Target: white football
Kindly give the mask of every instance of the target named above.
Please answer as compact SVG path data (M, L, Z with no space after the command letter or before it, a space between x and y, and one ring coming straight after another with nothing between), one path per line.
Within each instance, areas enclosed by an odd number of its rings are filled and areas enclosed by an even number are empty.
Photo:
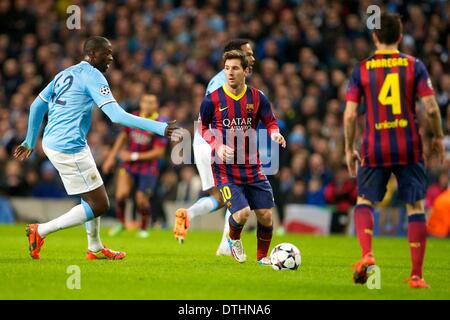
M273 270L296 270L300 266L301 262L301 257L300 250L294 245L290 243L282 243L275 246L272 250L270 256Z

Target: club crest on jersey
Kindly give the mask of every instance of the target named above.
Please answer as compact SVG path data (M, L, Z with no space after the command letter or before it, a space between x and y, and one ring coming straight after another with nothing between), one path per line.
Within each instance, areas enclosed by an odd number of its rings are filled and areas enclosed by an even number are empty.
M100 88L100 93L105 96L109 95L111 92L109 87L105 85Z
M246 106L246 110L249 114L251 111L251 114L254 110L254 104L247 104Z

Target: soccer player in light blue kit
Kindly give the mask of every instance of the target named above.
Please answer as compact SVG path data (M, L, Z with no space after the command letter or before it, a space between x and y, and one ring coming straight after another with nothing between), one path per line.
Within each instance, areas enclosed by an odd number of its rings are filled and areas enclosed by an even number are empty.
M100 227L100 216L109 210L109 202L103 182L86 141L86 136L90 128L92 111L94 104L99 108L115 123L152 132L170 137L176 128L173 121L166 123L149 120L129 114L120 107L112 95L107 81L102 73L106 71L113 61L111 43L105 38L96 36L88 39L84 45L85 60L58 73L33 102L30 108L29 123L26 139L14 152L14 157L23 160L29 157L35 147L38 134L44 115L48 110L48 123L45 128L42 144L44 152L58 171L68 194L81 196L81 203L59 217L46 223L27 225L30 255L34 259L39 259L41 248L47 235L57 231L85 223L88 236L88 250L86 258L89 260L102 259L116 260L125 258L125 252L118 252L104 247L99 237Z
M197 130L194 136L193 148L195 161L202 183L202 190L208 192L210 196L201 198L189 208L181 208L176 211L176 217L174 229L174 233L177 240L183 242L190 224L190 220L196 217L213 212L223 207L224 203L218 189L215 185L211 165L211 147L201 136ZM254 54L249 40L245 39L232 39L224 48L224 52L235 50L239 50L243 51L248 62L250 73L255 61ZM215 254L219 256L224 255L231 256L231 252L226 237L229 231L229 226L228 221L230 213L227 208L225 219L224 229L221 242ZM206 90L206 96L217 89L223 86L227 81L224 70L222 70L211 79Z

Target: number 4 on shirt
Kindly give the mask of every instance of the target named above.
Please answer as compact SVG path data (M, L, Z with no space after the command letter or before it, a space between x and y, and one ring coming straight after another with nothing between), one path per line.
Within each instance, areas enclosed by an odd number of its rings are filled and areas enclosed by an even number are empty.
M387 74L380 91L378 96L378 100L382 105L386 106L391 105L392 107L392 112L395 116L401 114L400 88L399 81L399 77L398 73L390 73Z

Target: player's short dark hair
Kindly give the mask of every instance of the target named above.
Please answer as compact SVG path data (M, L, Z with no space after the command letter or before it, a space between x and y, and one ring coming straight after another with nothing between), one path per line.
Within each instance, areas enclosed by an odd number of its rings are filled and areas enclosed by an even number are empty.
M85 41L83 49L83 53L86 55L103 47L109 43L109 41L107 38L99 36L93 36L91 37L90 37Z
M248 67L248 62L244 53L242 50L232 50L224 52L222 59L224 64L227 60L234 59L239 59L244 70Z
M241 38L237 38L230 41L226 44L224 48L224 52L230 51L233 50L242 50L242 48L241 47L246 44L250 43L250 40Z
M377 36L380 42L384 44L392 44L396 43L399 39L402 33L402 27L401 16L395 13L383 12L380 17L380 28L373 31Z

